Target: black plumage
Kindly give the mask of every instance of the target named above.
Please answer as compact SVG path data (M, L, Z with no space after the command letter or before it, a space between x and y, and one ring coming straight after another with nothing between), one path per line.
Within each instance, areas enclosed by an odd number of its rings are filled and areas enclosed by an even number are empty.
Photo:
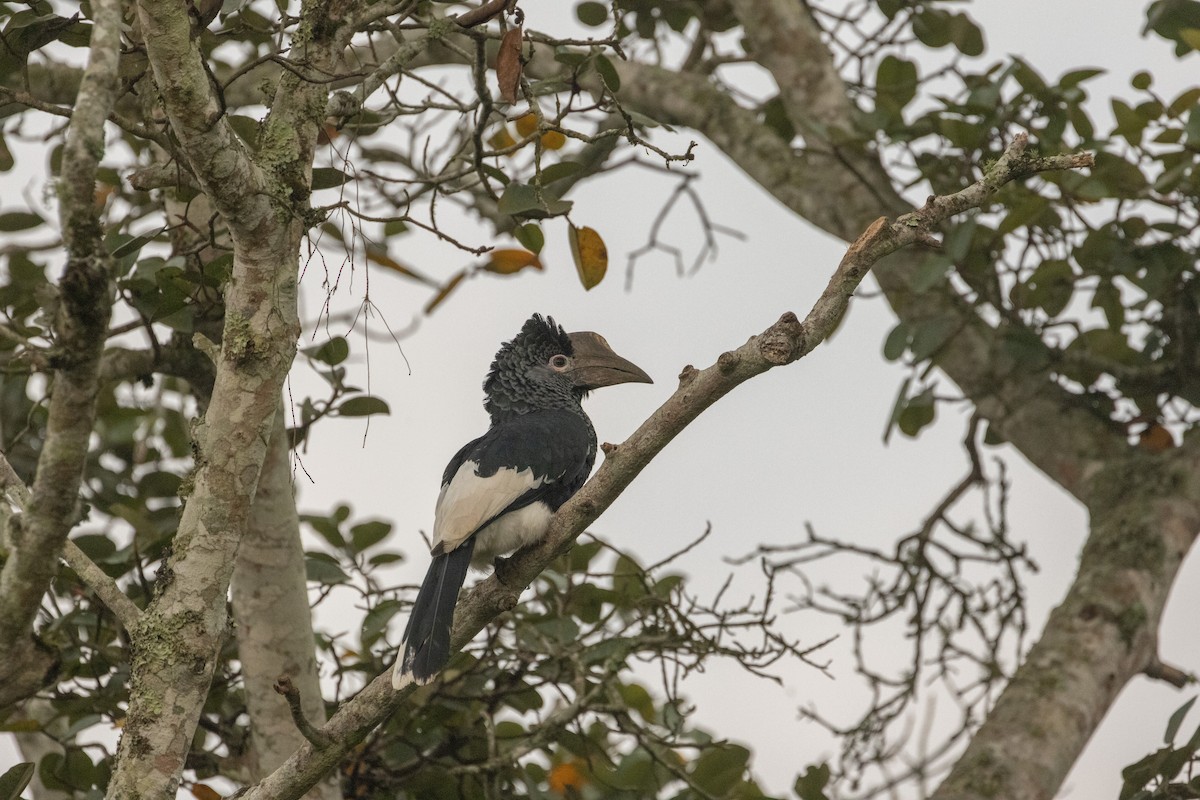
M435 512L433 559L414 604L404 636L404 652L394 671L393 684L400 687L409 673L419 683L428 683L444 666L450 656L450 632L455 604L469 565L484 566L496 556L537 542L546 532L551 515L584 484L594 462L598 438L580 402L590 389L627 382L652 382L643 370L617 355L597 333L567 333L550 318L533 315L514 339L500 347L484 384L485 407L492 421L488 432L459 449L446 468Z

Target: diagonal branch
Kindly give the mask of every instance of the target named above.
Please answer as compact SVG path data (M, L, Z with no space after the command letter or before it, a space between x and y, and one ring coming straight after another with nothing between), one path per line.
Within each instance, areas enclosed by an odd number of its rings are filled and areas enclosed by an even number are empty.
M1053 380L1048 371L1018 370L1005 350L1007 327L993 328L963 304L938 292L913 293L912 277L924 259L918 252L901 252L880 265L874 274L899 318L919 322L944 314L958 320L960 328L937 352L935 363L970 397L981 414L1032 463L1068 491L1086 502L1084 482L1097 464L1124 451L1125 440ZM622 103L665 123L691 127L709 138L756 182L799 215L831 234L849 240L881 213L901 214L905 202L890 189L890 179L876 160L865 174L866 159L857 159L848 167L844 152L797 151L706 78L628 62L615 62L621 81Z
M7 655L0 667L0 707L39 689L56 659L33 637L33 624L69 532L79 515L78 496L94 418L100 358L113 303L113 262L103 243L103 231L94 199L96 172L105 148L105 123L117 98L121 0L95 0L89 55L64 146L60 188L60 217L68 261L58 287L61 303L55 326L58 348L46 433L26 513L9 518L7 536L11 550L0 575L0 651Z
M811 352L835 327L862 278L882 257L928 238L926 231L975 202L983 203L1000 184L1026 177L1039 170L1069 168L1086 163L1086 156L1067 156L1048 162L1024 156L1025 140L1019 139L1008 149L1006 165L990 169L984 180L953 197L937 199L893 222L880 217L851 245L825 289L803 322L790 312L742 346L722 354L715 364L699 371L689 365L681 372L679 389L620 446L607 450L606 460L585 486L554 515L548 535L541 543L513 557L504 573L509 585L493 575L476 586L458 603L451 645L453 650L460 649L496 617L515 606L521 593L558 555L569 549L579 534L605 511L640 472L678 433L710 406L740 384L775 367L794 362ZM337 765L342 756L392 713L416 688L411 683L393 692L390 669L367 685L354 699L344 704L320 731L331 745L319 748L307 743L294 753L282 767L240 795L245 800L294 800Z

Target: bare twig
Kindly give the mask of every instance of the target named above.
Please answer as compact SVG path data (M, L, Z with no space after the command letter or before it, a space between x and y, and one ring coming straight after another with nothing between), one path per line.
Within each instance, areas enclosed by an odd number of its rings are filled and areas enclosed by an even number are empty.
M294 723L303 736L311 745L319 750L329 747L331 743L329 737L310 723L302 709L300 692L292 683L290 677L286 675L281 675L274 684L274 690L279 694L284 697L289 707Z

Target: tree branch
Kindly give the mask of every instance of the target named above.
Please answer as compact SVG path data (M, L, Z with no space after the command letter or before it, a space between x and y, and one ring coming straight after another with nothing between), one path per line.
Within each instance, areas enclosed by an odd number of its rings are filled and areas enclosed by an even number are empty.
M64 544L61 557L79 576L84 583L95 592L110 610L119 623L128 631L136 623L141 611L120 589L116 582L96 564L69 538ZM4 455L0 452L0 498L6 498L22 512L26 509L32 495ZM7 553L8 547L0 541L0 553ZM0 518L5 518L5 510L0 510Z
M511 558L505 571L506 585L494 574L476 586L458 603L451 641L451 650L458 650L500 614L516 606L520 594L549 563L570 548L577 536L606 510L658 452L703 411L740 384L775 367L794 362L811 352L836 326L858 284L880 258L927 237L926 230L949 217L957 202L931 203L892 223L880 217L850 246L826 288L802 323L790 312L742 346L722 354L715 364L700 371L688 365L681 373L679 389L620 446L606 449L606 460L584 487L555 513L545 540ZM352 700L342 705L320 732L334 745L320 750L307 743L265 780L244 790L243 800L295 800L339 762L340 758L394 711L416 688L412 682L393 692L390 670L377 677ZM990 179L996 181L1015 180L1033 173L1041 165L1023 155L1023 141L1011 146L1011 167ZM969 197L987 198L989 191L981 188Z
M968 307L939 292L913 293L912 277L925 258L917 253L900 252L873 271L899 318L919 323L936 316L953 316L961 325L935 355L935 363L970 397L981 414L1034 465L1084 502L1083 481L1106 458L1120 455L1127 448L1123 437L1052 380L1048 371L1019 370L1005 350L1005 327L991 328ZM878 162L855 159L851 169L844 154L808 150L800 153L759 121L754 111L741 107L704 76L684 74L620 60L614 63L620 75L622 100L626 105L665 123L693 128L708 137L749 176L797 214L836 236L849 240L881 213L902 214L907 205L891 188L890 179ZM970 191L983 191L986 178Z
M0 707L38 690L56 659L33 638L33 623L69 532L78 516L78 496L94 418L100 356L113 300L112 261L103 242L103 233L94 197L97 167L105 149L105 122L117 97L120 36L120 0L95 0L89 53L63 150L60 214L68 261L58 288L61 301L56 324L58 350L46 432L26 513L10 517L7 534L10 553L0 574L0 651L9 655L0 666Z
M302 706L301 692L297 689L287 675L282 675L273 683L273 690L278 694L284 697L291 715L292 720L299 733L313 746L319 749L323 749L329 746L331 742L326 736L309 721Z

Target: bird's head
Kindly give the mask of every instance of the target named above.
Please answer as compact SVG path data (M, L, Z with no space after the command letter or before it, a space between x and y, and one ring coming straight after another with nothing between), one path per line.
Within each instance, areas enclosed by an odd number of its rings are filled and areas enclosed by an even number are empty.
M653 383L643 370L614 352L602 336L592 332L567 333L552 319L535 314L526 322L517 336L502 346L496 356L484 385L486 397L485 406L494 420L507 414L521 414L535 409L565 407L578 404L589 390L629 382Z

